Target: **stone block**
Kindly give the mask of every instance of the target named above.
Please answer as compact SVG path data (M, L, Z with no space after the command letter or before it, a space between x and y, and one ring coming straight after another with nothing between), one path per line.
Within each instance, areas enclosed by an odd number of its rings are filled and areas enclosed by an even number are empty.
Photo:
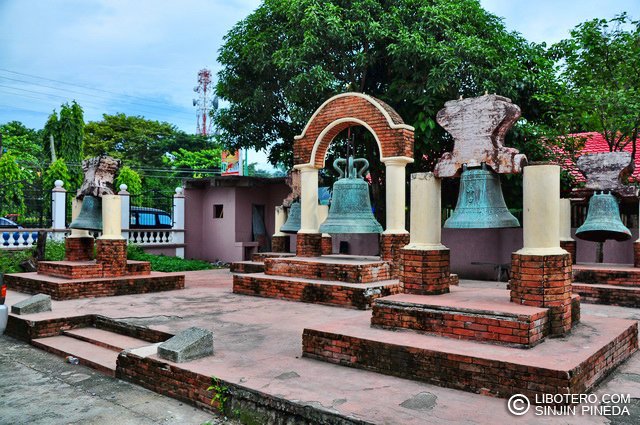
M163 358L173 362L179 363L189 361L208 356L213 354L213 333L205 329L196 327L192 327L178 333L173 337L158 346L158 355Z
M18 315L29 314L51 311L51 296L43 294L37 294L12 306L11 312Z

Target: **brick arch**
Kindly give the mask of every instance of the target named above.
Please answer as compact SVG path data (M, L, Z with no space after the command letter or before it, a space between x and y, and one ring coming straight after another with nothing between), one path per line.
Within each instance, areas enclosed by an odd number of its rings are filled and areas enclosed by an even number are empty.
M335 96L324 102L315 112L305 127L301 135L295 137L294 146L294 165L310 164L317 168L323 168L326 155L329 145L340 132L350 126L361 125L368 129L374 137L378 145L381 160L392 157L404 157L413 158L414 138L414 128L405 124L399 115L386 103L376 98L360 93L344 93Z

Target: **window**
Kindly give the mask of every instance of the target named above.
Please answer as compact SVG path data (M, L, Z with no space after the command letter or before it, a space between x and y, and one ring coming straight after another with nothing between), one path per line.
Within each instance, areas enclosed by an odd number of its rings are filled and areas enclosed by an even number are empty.
M214 204L213 217L214 219L223 218L223 204Z
M155 214L151 213L139 213L138 217L139 219L139 223L137 224L144 226L154 226L156 225Z
M158 214L158 220L160 225L172 225L172 221L170 216L161 214Z

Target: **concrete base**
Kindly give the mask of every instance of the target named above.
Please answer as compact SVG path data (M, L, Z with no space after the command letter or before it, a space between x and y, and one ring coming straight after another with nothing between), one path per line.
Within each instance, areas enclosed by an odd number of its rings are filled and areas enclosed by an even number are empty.
M148 275L82 279L68 279L45 275L38 273L22 273L5 275L5 281L9 289L30 294L42 293L50 295L53 300L66 300L82 298L91 298L165 291L184 288L184 274L152 272Z
M551 339L528 350L420 334L411 331L395 332L370 327L367 320L348 320L307 328L303 332L303 356L338 364L472 392L478 392L503 397L518 393L532 397L543 394L586 393L638 349L638 330L636 321L586 316L570 335L561 339Z

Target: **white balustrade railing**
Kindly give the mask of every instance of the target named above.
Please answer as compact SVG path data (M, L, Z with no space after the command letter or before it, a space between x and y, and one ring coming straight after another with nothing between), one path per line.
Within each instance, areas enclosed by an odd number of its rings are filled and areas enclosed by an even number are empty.
M18 249L27 249L36 245L39 231L46 231L48 239L62 240L71 233L69 229L0 229L0 250L5 249L15 250ZM178 233L181 237L185 230L163 229L123 229L123 235L128 239L128 243L145 246L162 245L182 244L183 238L177 237ZM91 235L96 238L100 236L102 232L96 231L90 231Z

